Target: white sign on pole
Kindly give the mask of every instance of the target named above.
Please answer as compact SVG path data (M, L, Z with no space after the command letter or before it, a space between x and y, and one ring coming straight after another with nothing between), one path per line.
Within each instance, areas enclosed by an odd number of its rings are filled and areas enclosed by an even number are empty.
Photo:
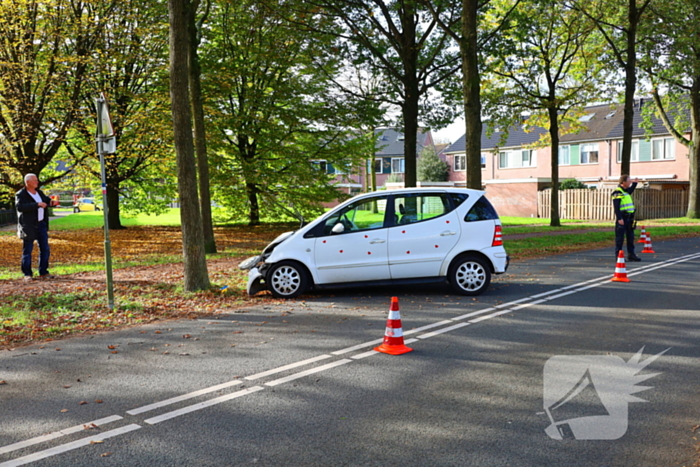
M98 116L99 121L98 124L98 128L102 133L98 136L110 137L114 135L114 131L109 113L107 102L105 98L103 93L101 93L100 98L102 102L100 114Z

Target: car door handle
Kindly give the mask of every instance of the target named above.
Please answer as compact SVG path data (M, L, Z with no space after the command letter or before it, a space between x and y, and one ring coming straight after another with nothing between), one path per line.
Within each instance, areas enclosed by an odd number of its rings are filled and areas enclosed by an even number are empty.
M454 235L457 233L454 231L444 231L439 235L444 236L449 236Z
M376 244L385 243L386 240L378 238L376 238L372 240L371 239L370 244Z

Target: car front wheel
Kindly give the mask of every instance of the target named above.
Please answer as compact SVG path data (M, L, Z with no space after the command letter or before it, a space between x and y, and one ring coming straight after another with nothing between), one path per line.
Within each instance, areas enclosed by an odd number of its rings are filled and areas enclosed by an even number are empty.
M490 270L484 260L475 256L464 256L456 259L450 268L448 278L453 289L458 293L471 296L480 294L488 288L491 278Z
M305 268L298 263L291 261L282 261L272 267L267 276L266 282L268 288L274 297L279 298L294 298L300 295L308 289L309 285L309 277Z
M75 207L73 210L74 213L79 213L79 208Z

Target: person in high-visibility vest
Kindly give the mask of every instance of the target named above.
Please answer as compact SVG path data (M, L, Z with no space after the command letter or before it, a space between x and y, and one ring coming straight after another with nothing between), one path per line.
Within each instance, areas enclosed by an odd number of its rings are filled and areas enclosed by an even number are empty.
M618 187L612 192L612 200L616 218L615 229L615 240L616 244L615 257L617 257L620 250L622 250L625 237L627 241L628 260L633 261L642 261L635 253L634 234L634 226L635 206L631 195L634 191L639 181L639 178L631 179L629 175L621 175Z

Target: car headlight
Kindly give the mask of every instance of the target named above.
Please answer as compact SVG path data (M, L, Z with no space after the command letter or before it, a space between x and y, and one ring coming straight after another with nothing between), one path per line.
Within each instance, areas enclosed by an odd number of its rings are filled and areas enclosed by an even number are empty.
M262 257L260 255L256 256L250 257L240 263L239 264L239 268L244 270L248 270L253 268L260 261Z

